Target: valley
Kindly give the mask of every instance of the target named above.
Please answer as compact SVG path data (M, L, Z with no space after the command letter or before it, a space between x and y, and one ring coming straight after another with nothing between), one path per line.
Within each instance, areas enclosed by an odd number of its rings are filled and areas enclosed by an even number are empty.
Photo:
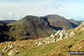
M68 51L84 51L84 44L83 46L84 40L84 22L81 22L73 20L69 20L61 16L57 15L49 15L47 16L40 17L34 16L27 16L23 18L20 20L9 23L3 24L5 23L1 23L0 26L0 43L1 41L0 46L0 56L69 56Z

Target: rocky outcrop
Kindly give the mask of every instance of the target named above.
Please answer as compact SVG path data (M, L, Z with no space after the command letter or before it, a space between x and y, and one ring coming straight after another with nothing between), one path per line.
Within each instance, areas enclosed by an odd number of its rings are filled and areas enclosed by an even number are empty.
M72 31L69 36L70 37L72 37L77 34L73 31Z
M14 56L20 52L19 50L14 47L18 46L13 44L9 44L3 48L0 52L0 54L5 55L3 54L7 54L9 56Z
M51 34L51 36L49 37L47 37L43 40L38 41L37 40L36 45L39 46L43 44L48 44L54 42L60 41L70 37L74 37L76 35L75 31L70 32L66 30L58 30L55 34Z

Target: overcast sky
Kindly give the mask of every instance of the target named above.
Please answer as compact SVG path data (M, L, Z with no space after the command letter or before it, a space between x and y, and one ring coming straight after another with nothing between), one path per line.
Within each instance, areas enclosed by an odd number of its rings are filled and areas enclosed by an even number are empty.
M0 20L4 20L2 19L7 20L16 20L20 19L25 16L27 15L31 15L42 16L50 14L56 14L66 17L67 19L72 18L77 20L81 19L79 20L84 20L83 18L84 16L84 0L0 0Z

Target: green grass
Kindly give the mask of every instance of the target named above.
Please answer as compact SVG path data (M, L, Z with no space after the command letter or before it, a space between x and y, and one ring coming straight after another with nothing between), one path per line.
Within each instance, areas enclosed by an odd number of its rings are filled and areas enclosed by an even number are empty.
M21 47L18 48L17 46L17 49L21 50L19 54L15 55L18 56L69 56L68 53L68 51L72 50L68 48L68 47L72 45L73 46L79 43L83 40L84 36L84 31L74 31L76 32L76 36L62 40L54 43L46 44L40 45L38 48L35 44L35 42L41 40L45 39L46 38L42 38L37 40L31 40L33 41L32 43L29 39L27 42L22 41L24 42L21 41L24 46L24 48L19 48ZM71 32L75 29L69 29L71 30L66 30L70 32ZM47 46L47 48L42 47L44 46ZM43 33L45 32L41 32L39 33ZM25 37L21 37L19 38L23 38ZM80 50L83 50L84 51L83 49Z
M29 48L18 54L17 56L39 56L44 55L42 54L48 55L53 51L55 50L56 52L54 55L56 54L56 56L58 52L59 55L66 56L68 56L67 52L69 51L69 48L68 48L71 44L72 46L80 42L84 37L83 38L84 34L83 36L84 32L79 33L81 32L77 33L78 34L74 37L65 39L65 40L60 41L53 43L48 44L46 45L44 44L38 47L34 46L36 45L31 45L33 46ZM43 46L47 46L47 48L43 48ZM64 46L61 46L62 45Z

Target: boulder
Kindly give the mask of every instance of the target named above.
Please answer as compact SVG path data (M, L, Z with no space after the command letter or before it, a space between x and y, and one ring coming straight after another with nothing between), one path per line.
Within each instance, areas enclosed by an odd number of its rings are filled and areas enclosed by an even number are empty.
M43 43L40 42L38 42L37 46L39 46Z
M39 42L34 43L37 45L38 43Z
M8 47L9 48L13 48L13 44L9 44Z
M55 35L55 36L59 34L61 31L62 30L58 30L56 34Z
M72 37L76 35L77 34L73 31L72 31L69 36L70 37Z
M50 37L54 38L54 35L52 33Z
M0 51L3 53L9 48L6 46Z
M15 50L15 54L18 54L19 52L20 51L15 49L14 52Z
M63 40L63 31L58 35L60 35L59 39L62 40Z
M14 55L14 51L12 50L10 50L8 54L8 56L13 56Z
M8 52L8 56L13 56L19 53L19 50L18 50L14 49L16 50L11 50Z
M43 40L43 42L41 43L46 44L48 40Z

